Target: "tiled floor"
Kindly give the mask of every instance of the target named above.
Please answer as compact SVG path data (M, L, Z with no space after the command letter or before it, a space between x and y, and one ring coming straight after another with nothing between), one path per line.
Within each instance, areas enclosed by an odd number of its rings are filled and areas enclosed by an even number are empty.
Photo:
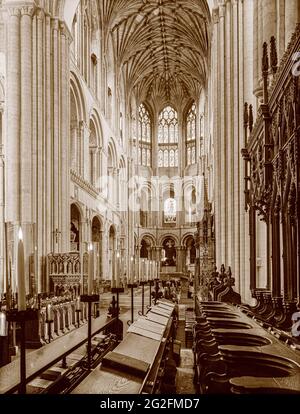
M195 390L193 382L194 371L193 368L193 353L191 349L181 349L181 360L180 365L177 369L176 384L176 390L177 394L195 394Z
M185 315L186 309L193 306L193 299L187 299L187 295L185 291L181 296L181 299L179 303L179 318L177 330L176 339L181 342L180 363L179 367L177 368L176 383L176 390L177 394L195 394L195 390L193 382L194 373L193 366L193 353L192 349L187 349L185 342Z

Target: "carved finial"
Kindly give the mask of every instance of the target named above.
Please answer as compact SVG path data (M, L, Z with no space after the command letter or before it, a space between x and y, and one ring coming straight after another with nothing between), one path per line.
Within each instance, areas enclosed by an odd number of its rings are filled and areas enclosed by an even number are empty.
M248 104L246 101L244 104L244 126L247 127L248 125Z
M253 108L251 104L249 107L249 128L251 134L253 127Z
M276 74L277 70L278 61L277 54L276 40L274 36L272 36L270 40L270 60L272 72L274 74Z
M291 185L289 194L288 199L288 213L290 221L292 225L295 225L296 221L296 197L297 199L296 192L296 186L294 182Z
M262 64L262 71L263 75L268 72L269 68L268 50L268 46L266 42L264 42L263 47Z
M274 207L274 215L277 216L279 215L281 207L281 198L279 194L278 194L276 198L275 204Z
M268 46L266 42L264 42L263 47L262 67L263 87L263 102L264 104L268 104L268 73L269 67L268 50Z

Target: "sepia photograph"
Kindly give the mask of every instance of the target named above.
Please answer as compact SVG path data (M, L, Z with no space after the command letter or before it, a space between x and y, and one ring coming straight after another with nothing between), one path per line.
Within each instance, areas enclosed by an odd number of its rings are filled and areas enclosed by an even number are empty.
M230 397L233 405L241 397L300 395L300 0L0 0L0 405L23 398L22 402L51 401L82 402L82 408L121 409L132 413L138 408L200 409L206 395Z

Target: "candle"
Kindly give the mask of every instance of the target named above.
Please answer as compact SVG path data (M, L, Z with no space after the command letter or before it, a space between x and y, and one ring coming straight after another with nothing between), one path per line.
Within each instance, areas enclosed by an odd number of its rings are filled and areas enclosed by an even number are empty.
M82 294L84 290L84 268L83 270L84 266L84 255L85 254L81 253L80 258L80 268L81 272L80 279L80 290Z
M91 295L93 290L94 272L94 252L92 243L90 243L89 248L89 254L88 279L88 295Z
M143 282L145 278L146 266L145 259L143 259L142 264L142 269L141 280L139 281Z
M148 282L149 278L150 263L148 259L146 261L146 276L145 281Z
M22 311L26 310L26 300L25 279L25 271L24 252L23 235L21 227L20 226L19 233L18 251L17 258L17 269L18 275L17 273L18 289L18 311Z
M134 259L132 255L131 257L130 261L131 259L130 272L130 281L132 285L134 282Z
M0 311L0 337L3 337L8 336L8 326L6 318L6 316L5 312Z
M120 287L119 283L120 285L120 256L119 251L116 256L116 287L118 288Z
M53 319L52 307L51 303L48 303L46 306L46 321L52 321Z

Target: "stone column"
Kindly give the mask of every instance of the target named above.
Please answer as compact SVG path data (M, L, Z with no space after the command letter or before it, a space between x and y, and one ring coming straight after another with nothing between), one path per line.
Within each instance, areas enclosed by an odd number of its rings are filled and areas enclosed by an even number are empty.
M276 10L276 1L272 0L263 0L262 7L263 38L263 42L265 42L269 43L272 36L276 36L276 19L277 15ZM288 0L289 1L285 3L292 3L290 2L292 1ZM262 44L261 47L262 49Z
M227 180L225 184L225 191L222 196L226 199L225 209L223 213L227 211L225 237L226 248L225 263L228 265L233 266L233 244L234 230L233 219L234 211L232 207L234 203L233 172L234 167L233 150L233 143L234 131L232 123L232 109L234 105L233 96L233 84L234 80L232 74L233 51L232 44L232 37L233 32L232 27L233 20L232 13L232 2L226 2L225 19L225 51L226 55L225 62L225 91L226 96L225 101L226 110L225 108L226 118L225 124L226 131L224 137L226 148L226 166L224 166L224 173L226 170Z
M79 173L78 168L79 170L78 159L78 125L77 121L72 121L71 123L70 140L71 160L71 169Z
M239 125L242 119L239 110L234 110L232 116L233 121L232 126L232 188L231 190L233 195L232 200L232 216L233 224L232 229L233 237L231 247L231 258L230 262L235 279L235 285L238 292L240 291L239 281L240 273L240 219L239 215L240 203L240 190L239 186L240 174L243 174L243 164L241 158L241 149L239 141ZM232 47L233 61L233 85L232 108L235 107L234 102L239 103L239 79L240 75L238 76L240 67L239 63L239 42L244 39L240 37L239 16L242 18L243 4L237 0L233 0L233 11L232 15L233 23L232 27L233 39Z
M20 147L21 191L20 195L21 213L21 221L27 223L31 223L32 219L32 209L31 198L32 190L31 186L32 182L32 174L31 167L32 161L31 157L32 135L32 108L30 104L32 100L32 15L35 8L31 6L26 6L21 8L20 36L21 48L21 126Z
M120 170L117 168L115 168L113 172L114 186L114 205L116 205L116 211L119 211L120 205L120 199L119 201L120 193Z
M251 29L253 31L253 81L255 88L258 84L258 83L260 75L260 69L259 54L259 50L260 46L259 41L259 0L252 0L253 2L253 25Z
M7 128L6 151L6 221L17 223L20 219L20 210L19 206L20 196L20 134L21 130L20 126L21 110L20 101L21 103L21 67L20 44L20 9L16 7L8 7L7 38L7 43L8 47L7 54L7 80L6 111L6 120L9 127Z
M90 131L88 127L84 121L80 122L80 128L81 132L80 136L81 154L81 158L80 173L83 178L87 181L89 181L89 143Z
M277 0L277 27L276 40L277 48L278 60L279 62L284 52L286 47L285 42L285 13L286 1L284 0ZM288 1L289 4L293 2L294 1Z
M69 116L70 118L69 101L69 76L70 36L67 28L65 24L61 22L60 27L60 61L61 63L60 68L61 72L60 77L61 99L61 119L60 126L61 144L60 151L61 173L60 182L61 180L61 191L60 196L61 204L60 209L61 215L60 219L61 223L61 251L65 252L69 251L70 247L69 227L70 221L70 210L69 206L70 194L70 176L69 167L70 163L69 148L70 150L69 141L69 135L70 131L69 127L70 123Z
M52 233L53 239L52 252L59 252L59 244L55 237L55 232L57 228L61 232L60 225L59 214L60 208L59 201L59 187L57 184L60 180L59 167L59 153L60 145L59 122L59 53L59 24L58 19L51 19L52 33L52 80L53 107L52 118L53 116L52 124L53 156L53 164L57 168L53 168L52 179L52 183L55 183L52 188L52 209L53 213L52 220Z
M112 204L114 203L114 176L113 172L114 168L112 167L108 167L107 170L107 176L108 174L107 180L108 178L107 187L107 197L108 201Z
M285 3L285 47L286 49L291 39L293 32L295 31L296 25L300 20L300 9L299 0L286 0Z
M35 87L36 107L36 114L35 122L37 135L35 145L36 149L35 153L36 159L35 163L36 173L36 191L35 220L36 218L37 250L36 254L37 260L37 270L38 290L39 294L43 290L42 281L42 259L43 255L44 223L44 213L45 209L44 202L44 174L45 162L44 152L45 146L44 123L45 119L44 106L44 57L43 50L44 46L43 41L44 22L45 14L42 9L38 9L36 13L36 65L35 69L36 77Z
M221 250L220 255L222 263L227 263L226 244L226 239L227 217L226 212L227 190L226 181L227 159L227 151L226 116L226 112L225 108L226 102L225 73L225 22L225 4L223 3L219 5L219 43L220 41L219 56L220 61L219 68L219 83L220 87L219 91L220 95L220 110L219 114L220 122L220 133L218 137L221 143L220 148L221 146L220 177L221 184L220 193L220 219L221 223L220 230L221 230L219 235L221 244Z
M262 80L261 76L262 54L262 49L264 41L263 22L263 12L265 0L257 0L257 2L255 6L256 10L255 8L255 14L257 9L257 69L256 84L254 84L254 88L253 92L256 97L257 97L258 101L258 103L261 101L262 97ZM256 39L256 34L255 37Z
M249 36L251 29L251 17L255 9L253 0L244 0L243 4L239 3L239 8L241 11L239 21L239 65L243 68L243 72L239 71L240 75L239 84L239 90L244 92L239 94L239 107L240 119L243 119L244 104L246 100L253 103L253 90L255 86L252 74L254 70L255 63L248 51L252 49L255 42L255 36ZM250 248L249 225L249 212L245 212L244 175L244 169L241 161L240 167L241 171L240 178L240 250L240 292L242 296L242 300L248 303L251 299L251 292L249 288L250 284ZM244 148L245 144L244 129L243 122L239 122L239 136L240 148ZM257 62L260 68L262 62Z
M45 139L46 143L45 154L45 228L44 232L45 242L45 253L48 253L52 251L52 209L52 158L53 154L52 149L52 100L52 94L51 63L52 57L51 34L51 19L49 14L46 14L45 21L45 94L45 111L46 115L45 124Z
M214 142L214 185L215 191L214 195L215 213L215 219L216 247L215 245L216 253L216 261L218 268L221 264L221 192L221 188L220 184L221 170L220 157L221 153L220 142L220 136L219 117L215 115L218 114L220 106L219 105L220 100L219 87L219 65L220 59L219 46L220 48L219 39L219 9L217 8L213 10L213 21L214 25L213 28L212 51L212 89L214 106L212 106L214 115L213 118Z
M176 252L177 260L176 258L177 264L177 272L183 273L184 271L184 254L185 248L182 246L177 246L176 248Z

